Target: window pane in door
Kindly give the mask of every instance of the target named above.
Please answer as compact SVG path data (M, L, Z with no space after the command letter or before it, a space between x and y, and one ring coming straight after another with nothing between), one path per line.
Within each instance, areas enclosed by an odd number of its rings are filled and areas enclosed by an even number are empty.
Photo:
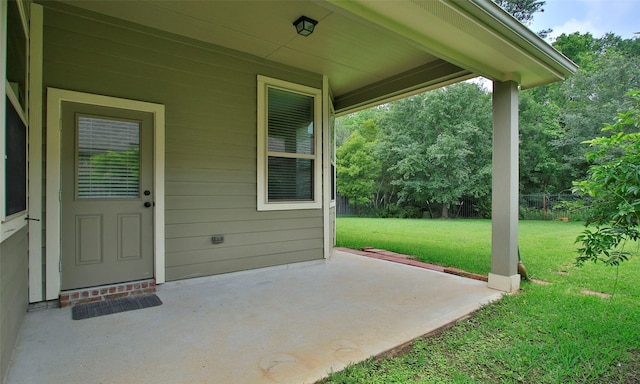
M77 116L77 197L98 199L107 198L122 199L139 197L140 175L140 123L135 121L125 121L99 117L85 116Z

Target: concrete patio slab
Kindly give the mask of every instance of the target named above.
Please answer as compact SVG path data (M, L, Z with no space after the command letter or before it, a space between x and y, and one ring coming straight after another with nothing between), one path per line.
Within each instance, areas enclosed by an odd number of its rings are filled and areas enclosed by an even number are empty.
M71 308L46 310L27 313L6 384L146 383L311 383L348 365L378 354L432 331L473 311L488 302L500 298L502 293L491 289L483 282L437 272L336 251L328 261L292 265L169 283L159 286L157 294L163 302L161 306L77 321L71 320Z

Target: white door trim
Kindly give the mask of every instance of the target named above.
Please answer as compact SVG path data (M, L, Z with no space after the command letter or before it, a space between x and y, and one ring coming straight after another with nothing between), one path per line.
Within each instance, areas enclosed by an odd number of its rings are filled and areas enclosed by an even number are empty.
M322 106L322 147L323 203L323 250L325 260L331 256L333 246L331 243L331 219L330 215L331 189L331 176L330 139L330 113L329 84L328 75L323 75Z
M165 236L164 232L165 212L164 200L165 194L164 188L165 150L165 110L164 105L105 96L52 88L47 88L47 129L46 186L46 299L50 300L59 298L61 283L60 260L60 239L61 233L60 224L61 216L60 193L61 171L60 167L61 121L61 109L63 101L134 110L152 113L154 117L154 181L155 201L154 224L154 272L156 283L165 283Z
M43 6L32 3L30 19L29 56L29 150L28 175L29 180L28 193L28 211L31 217L40 220L32 220L28 221L29 231L29 303L43 301L43 291L42 287L43 275L42 218L42 141L43 135L42 128L43 122L42 117L43 99L42 95L43 79Z

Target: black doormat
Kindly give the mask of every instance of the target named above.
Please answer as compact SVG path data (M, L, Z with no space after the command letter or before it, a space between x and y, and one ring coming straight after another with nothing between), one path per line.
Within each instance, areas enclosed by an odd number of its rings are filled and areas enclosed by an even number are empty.
M162 305L162 302L156 294L144 294L142 295L130 296L121 298L97 302L88 303L76 305L72 308L72 320L79 320L116 313L139 309Z

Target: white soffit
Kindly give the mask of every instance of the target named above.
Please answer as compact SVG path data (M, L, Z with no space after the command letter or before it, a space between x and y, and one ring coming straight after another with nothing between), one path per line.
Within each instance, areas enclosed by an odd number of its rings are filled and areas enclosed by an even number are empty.
M488 0L470 0L466 1L444 0L413 0L400 2L367 0L328 0L333 4L383 27L418 45L427 52L459 66L491 79L501 81L513 80L527 88L562 80L566 75L575 72L577 66L492 2Z

